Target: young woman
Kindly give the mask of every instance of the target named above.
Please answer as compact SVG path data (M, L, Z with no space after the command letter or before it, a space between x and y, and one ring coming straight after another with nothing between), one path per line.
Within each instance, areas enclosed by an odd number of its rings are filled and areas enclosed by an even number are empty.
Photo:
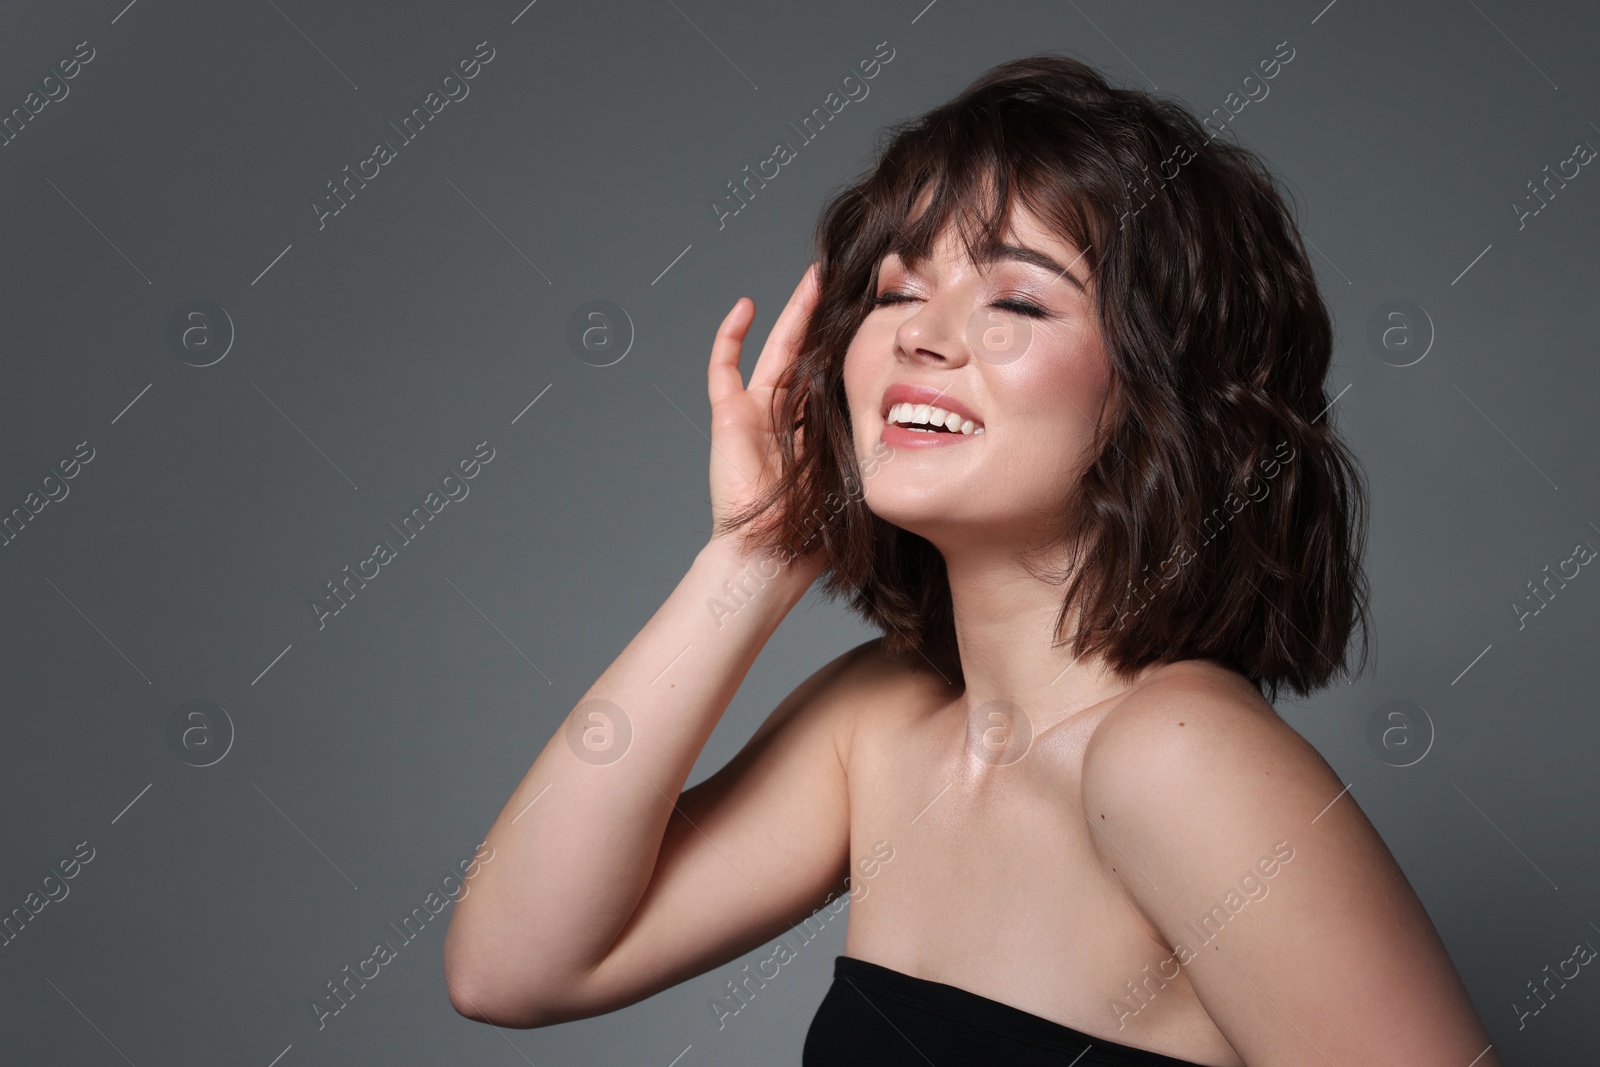
M754 305L741 297L722 323L710 353L712 535L679 585L550 739L486 836L497 856L454 912L444 952L453 1005L468 1018L527 1028L610 1012L769 944L852 886L844 954L805 1043L805 1063L1344 1065L1488 1067L1499 1062L1427 913L1345 784L1271 706L1281 685L1305 696L1347 670L1345 645L1368 610L1360 563L1365 507L1360 470L1335 432L1326 387L1333 331L1296 228L1265 166L1174 103L1111 86L1081 62L1046 54L997 66L950 103L897 130L869 174L829 203L817 228L817 257L773 328L746 387L738 366ZM696 757L763 645L816 578L884 633L820 668L782 702L732 762L683 792Z

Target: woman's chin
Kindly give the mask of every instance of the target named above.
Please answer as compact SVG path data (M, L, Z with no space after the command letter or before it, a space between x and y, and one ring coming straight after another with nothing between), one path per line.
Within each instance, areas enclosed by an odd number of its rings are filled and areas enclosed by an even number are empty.
M881 520L908 532L932 540L941 533L946 534L964 525L964 521L954 516L949 492L920 493L909 499L897 495L889 500L890 494L881 494L875 497L869 489L865 502L869 510Z

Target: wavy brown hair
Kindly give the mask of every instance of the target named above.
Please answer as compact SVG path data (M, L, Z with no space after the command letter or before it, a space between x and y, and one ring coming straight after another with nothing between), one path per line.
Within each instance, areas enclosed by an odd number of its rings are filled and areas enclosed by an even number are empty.
M1195 658L1217 661L1245 675L1272 701L1282 685L1305 697L1347 668L1346 647L1359 622L1364 667L1370 626L1362 557L1367 508L1362 468L1333 428L1324 380L1332 357L1333 330L1301 237L1270 171L1252 151L1213 136L1182 103L1109 85L1098 71L1071 57L1044 54L1013 60L988 70L952 101L881 136L874 166L829 199L814 230L821 292L773 408L782 467L769 492L726 521L723 533L742 528L745 544L789 556L820 549L827 563L821 587L883 631L889 652L919 653L954 682L960 679L950 590L942 556L929 541L874 516L863 500L863 469L853 437L843 380L844 355L871 305L883 256L921 257L951 222L974 263L1001 243L1015 201L1083 252L1112 373L1089 460L1056 523L1070 563L1051 579L1067 586L1055 631L1075 655L1101 653L1114 671L1127 676L1149 664Z

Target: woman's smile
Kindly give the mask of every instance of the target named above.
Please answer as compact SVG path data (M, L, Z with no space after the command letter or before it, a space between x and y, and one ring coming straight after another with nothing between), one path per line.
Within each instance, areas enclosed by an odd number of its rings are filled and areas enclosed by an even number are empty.
M880 412L883 423L880 441L895 448L922 448L954 445L983 434L985 429L981 419L964 403L948 395L948 390L924 384L899 382L885 390Z

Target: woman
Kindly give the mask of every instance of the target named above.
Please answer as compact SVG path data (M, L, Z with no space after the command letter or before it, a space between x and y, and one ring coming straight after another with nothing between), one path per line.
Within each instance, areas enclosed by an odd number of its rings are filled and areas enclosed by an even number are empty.
M806 1064L922 1063L1488 1066L1499 1062L1423 906L1339 777L1270 707L1281 685L1306 695L1346 670L1345 645L1365 613L1362 479L1328 416L1332 328L1296 229L1266 169L1247 150L1217 141L1182 106L1109 85L1072 59L1040 55L995 67L952 102L898 129L871 172L828 204L817 229L818 252L743 385L738 362L754 305L741 297L722 323L710 354L712 537L662 607L602 675L533 764L486 837L498 857L454 913L444 952L453 1005L467 1017L527 1028L613 1011L772 942L852 885L845 951L804 1046ZM784 700L735 759L700 785L681 791L698 753L766 640L819 575L884 634L827 663Z

